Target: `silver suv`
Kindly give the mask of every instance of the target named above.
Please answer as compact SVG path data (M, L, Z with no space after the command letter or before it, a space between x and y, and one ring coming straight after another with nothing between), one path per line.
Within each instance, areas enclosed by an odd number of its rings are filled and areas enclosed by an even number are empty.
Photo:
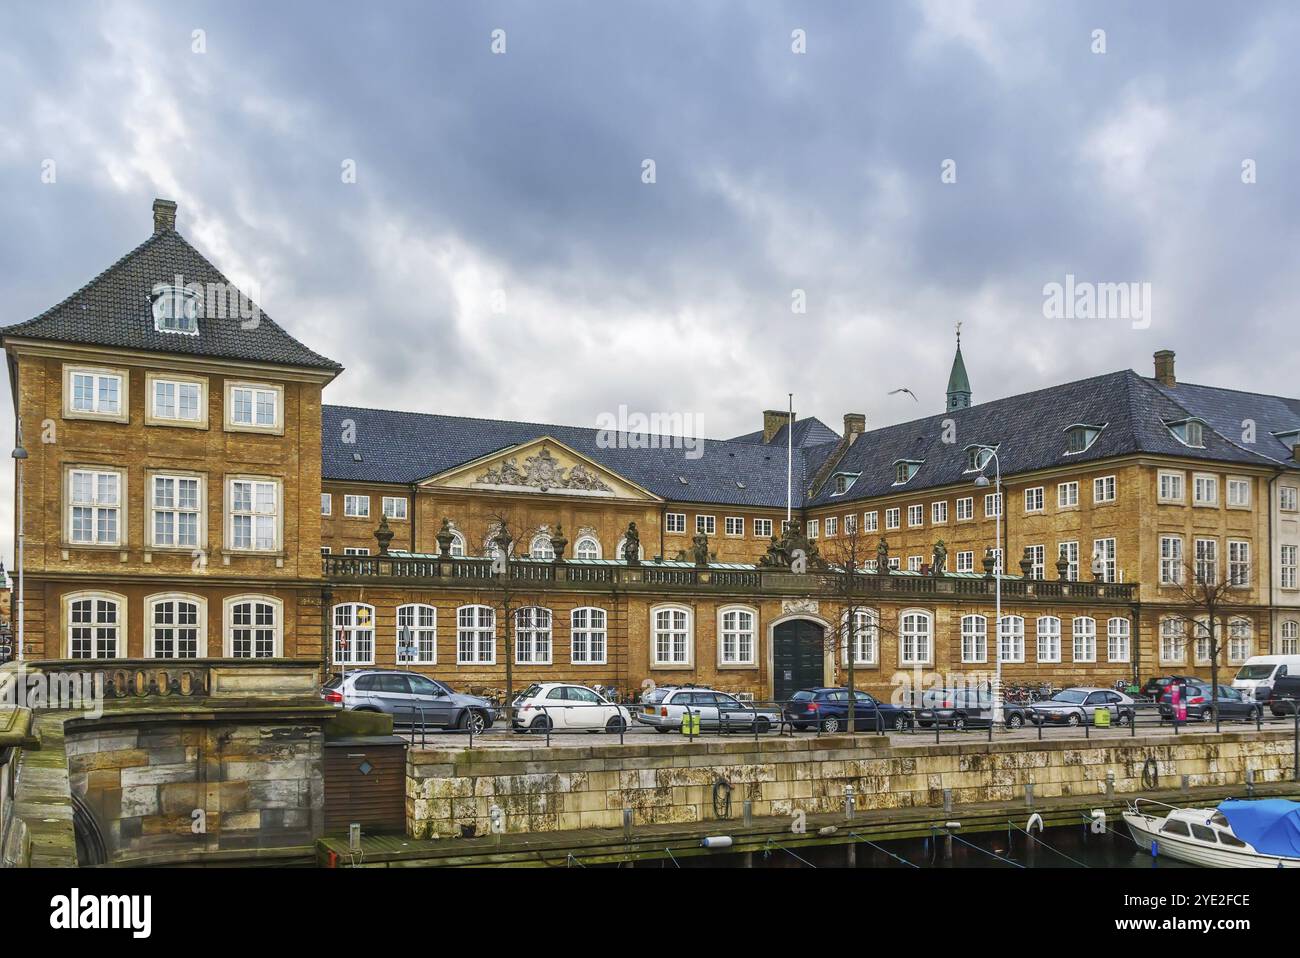
M346 672L346 678L334 674L321 689L323 699L350 710L386 713L393 716L394 725L424 725L434 727L468 729L478 734L491 727L499 713L487 698L457 693L444 684L419 674L392 670L359 670Z
M632 714L637 723L647 725L662 733L681 729L683 716L688 710L700 716L700 729L740 729L764 732L780 724L780 712L770 708L756 707L728 693L695 686L659 686L643 695L641 707Z

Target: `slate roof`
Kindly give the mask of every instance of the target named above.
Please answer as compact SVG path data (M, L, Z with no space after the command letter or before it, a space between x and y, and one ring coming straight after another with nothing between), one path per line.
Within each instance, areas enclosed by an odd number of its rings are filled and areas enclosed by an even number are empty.
M815 417L810 417L803 419L796 419L794 424L793 445L795 449L826 443L833 443L840 438L839 434ZM787 444L786 434L790 428L788 424L781 426L766 445L785 448ZM735 437L729 442L744 442L758 444L763 444L763 430L754 432Z
M1152 386L1192 414L1205 420L1216 432L1235 441L1243 448L1294 468L1290 447L1272 433L1300 430L1300 400L1278 396L1184 383L1169 387L1150 379ZM1255 442L1251 445L1243 435L1243 423L1247 419L1255 422Z
M253 328L245 329L247 322L238 318L207 319L200 314L198 335L159 332L155 329L149 296L156 283L172 284L179 274L185 283L219 283L233 289L233 284L173 228L154 234L68 298L30 320L0 329L0 337L25 338L153 352L194 355L318 369L339 372L344 367L306 347L262 312Z

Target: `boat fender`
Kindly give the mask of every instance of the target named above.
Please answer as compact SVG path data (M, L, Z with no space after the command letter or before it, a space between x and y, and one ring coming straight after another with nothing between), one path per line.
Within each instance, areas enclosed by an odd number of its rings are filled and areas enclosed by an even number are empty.
M724 848L731 847L733 843L732 837L728 836L709 836L701 840L701 846L705 848Z
M1040 834L1044 829L1044 823L1042 817L1039 813L1034 813L1029 817L1025 832L1032 834L1036 826Z
M1107 831L1106 820L1106 814L1104 809L1094 809L1091 813L1090 831L1094 834L1103 834Z

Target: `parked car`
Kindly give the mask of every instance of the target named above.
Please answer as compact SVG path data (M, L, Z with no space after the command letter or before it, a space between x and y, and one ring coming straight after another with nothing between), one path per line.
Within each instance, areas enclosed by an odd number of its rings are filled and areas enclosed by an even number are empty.
M534 683L524 690L513 702L515 709L511 724L515 731L545 731L549 728L554 730L620 733L627 729L632 722L629 710L612 702L589 687L566 683Z
M946 726L959 730L969 727L986 728L994 722L994 698L989 689L962 688L958 689L932 689L924 691L921 696L921 707L916 714L916 722L920 727L931 728L937 722L941 727ZM1003 722L1006 727L1016 729L1023 727L1027 720L1027 705L1003 701Z
M1213 721L1216 708L1223 719L1237 719L1254 722L1263 713L1263 705L1249 698L1240 690L1227 686L1218 685L1216 694L1212 700L1209 683L1197 684L1187 683L1185 689L1186 721ZM1159 704L1159 710L1162 721L1171 721L1174 716L1174 706L1172 702L1172 688L1164 693Z
M662 733L681 729L683 715L688 711L700 715L700 729L728 729L767 732L780 721L780 714L771 708L759 707L741 700L729 693L703 687L688 686L658 686L643 695L641 708L633 714L637 723L649 726Z
M1248 658L1238 671L1231 684L1246 698L1261 702L1269 701L1276 682L1291 675L1300 675L1300 655L1261 655Z
M1155 702L1159 702L1169 685L1175 682L1194 683L1200 683L1207 681L1196 676L1181 675L1168 675L1149 678L1141 690L1141 694L1148 697Z
M1300 702L1300 674L1293 674L1275 680L1269 702L1270 711L1274 716L1295 715L1297 708L1297 702Z
M1094 722L1094 715L1100 708L1110 712L1112 723L1125 726L1136 719L1136 703L1132 698L1115 690L1091 687L1076 687L1062 690L1050 699L1028 706L1029 719L1036 724L1059 724L1073 726Z
M783 707L783 716L794 728L803 730L816 727L825 732L832 733L848 730L849 689L845 688L815 688L795 692ZM854 723L855 731L904 730L911 726L911 718L906 709L880 701L863 691L855 690Z
M491 702L485 698L457 693L445 684L422 675L402 671L369 669L346 672L346 677L333 675L321 689L323 699L348 710L385 713L393 716L394 725L412 725L421 724L434 727L472 729L476 735L491 727L498 715Z

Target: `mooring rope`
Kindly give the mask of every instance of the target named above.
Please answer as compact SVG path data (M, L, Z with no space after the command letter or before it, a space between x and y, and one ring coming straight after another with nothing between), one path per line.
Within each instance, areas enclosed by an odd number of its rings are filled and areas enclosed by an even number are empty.
M790 855L807 866L813 868L818 867L780 844L773 839L769 838L764 849L764 857L770 857L770 848L774 846Z
M999 855L996 853L967 841L960 836L948 831L946 835L968 846L1006 863L1018 868L1025 868L1026 866L1012 860Z
M866 839L855 832L848 833L862 842L896 860L910 867L919 869L921 866L911 862L904 858L891 852L871 841Z
M1056 849L1052 846L1038 838L1029 832L1012 822L1008 821L1009 826L1017 829L1039 845L1083 868L1088 868L1089 866ZM1091 818L1086 820L1090 822Z

